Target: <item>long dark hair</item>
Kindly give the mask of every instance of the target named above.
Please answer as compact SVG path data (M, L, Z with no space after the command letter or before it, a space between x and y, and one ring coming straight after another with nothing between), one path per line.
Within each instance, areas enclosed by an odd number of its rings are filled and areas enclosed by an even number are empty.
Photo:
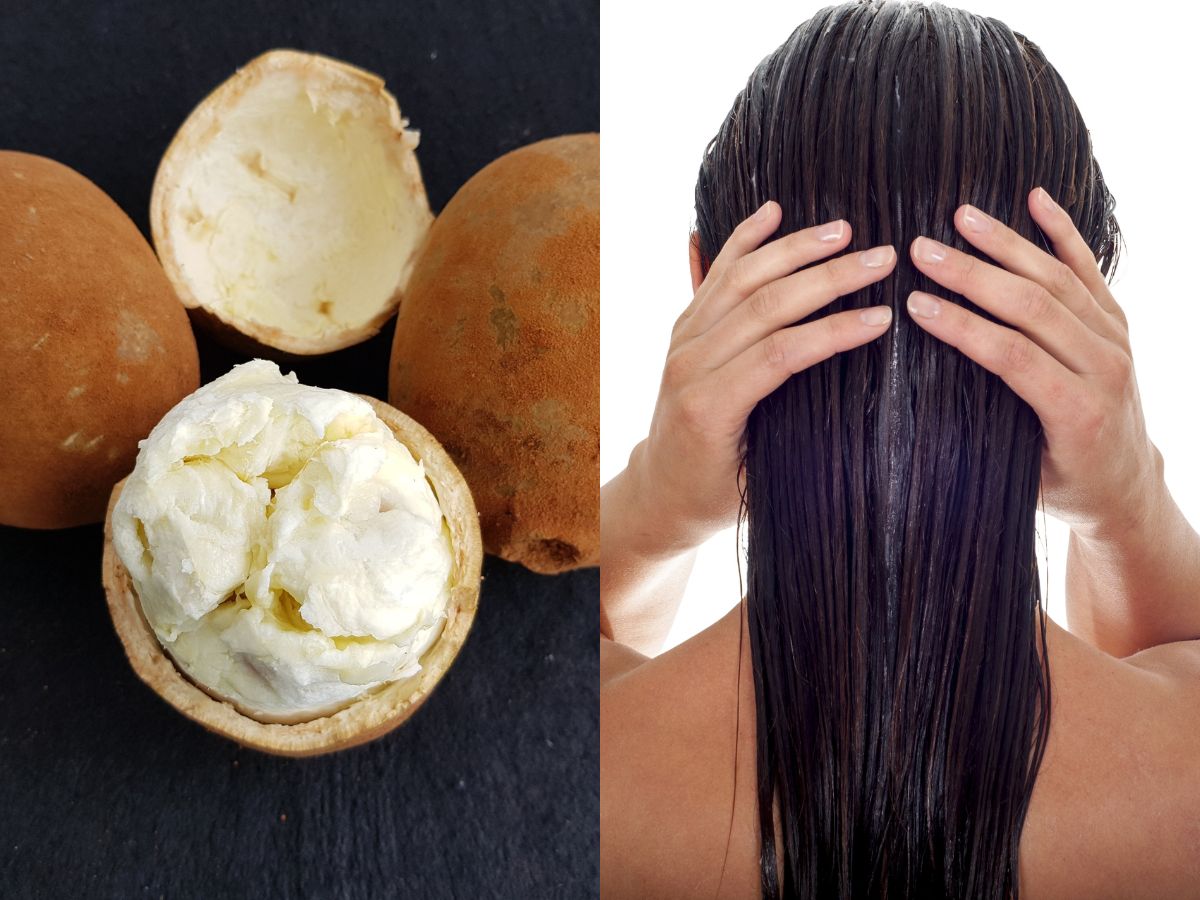
M920 234L972 252L952 228L957 206L971 202L1046 247L1025 206L1029 190L1042 185L1069 213L1108 274L1120 246L1112 200L1093 157L1087 129L1061 78L1035 45L1000 22L938 5L866 2L835 6L817 13L756 68L706 153L695 193L701 258L712 260L737 224L770 198L782 205L781 234L842 217L852 223L855 250L891 242L900 259L892 276L817 313L887 303L897 312L887 335L796 375L757 406L748 423L744 457L748 535L747 611L756 693L758 799L763 893L768 897L1006 898L1017 894L1019 837L1049 730L1050 694L1035 539L1042 434L1036 414L998 379L911 323L903 305L913 289L949 294L912 267L907 245ZM982 312L959 295L948 298Z

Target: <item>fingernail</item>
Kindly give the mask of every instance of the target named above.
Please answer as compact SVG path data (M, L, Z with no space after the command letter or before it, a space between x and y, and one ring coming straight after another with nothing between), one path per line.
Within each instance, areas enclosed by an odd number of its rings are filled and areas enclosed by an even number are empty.
M755 213L752 218L755 222L766 220L770 213L770 201L766 201Z
M1047 211L1053 212L1061 209L1058 205L1043 188L1039 187L1036 190L1036 199L1040 206Z
M818 240L825 242L834 242L840 240L843 236L845 232L845 222L839 219L838 221L827 223L818 227L816 232Z
M892 260L894 256L894 249L890 246L881 246L859 253L860 260L863 266L870 268L878 268L888 265Z
M888 323L892 317L892 311L890 307L886 306L879 306L865 309L860 312L860 318L865 325L872 326L878 326Z
M907 302L907 308L913 316L929 318L935 317L940 312L941 301L932 295L914 290L910 295Z
M918 260L928 263L939 263L945 259L948 249L945 245L925 237L919 237L914 244L914 254Z
M970 205L965 205L963 215L963 222L966 228L971 231L977 233L983 233L991 230L993 225L993 219L978 209Z

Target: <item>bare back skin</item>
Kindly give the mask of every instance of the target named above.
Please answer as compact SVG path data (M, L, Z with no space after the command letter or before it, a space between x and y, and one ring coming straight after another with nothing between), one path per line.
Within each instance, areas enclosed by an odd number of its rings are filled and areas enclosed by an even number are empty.
M1200 640L1161 645L1123 660L1105 654L1050 621L1047 636L1053 700L1050 735L1020 841L1020 897L1039 898L1200 898ZM746 898L760 896L754 693L749 644L738 608L677 648L651 659L604 638L601 643L601 878L605 898Z

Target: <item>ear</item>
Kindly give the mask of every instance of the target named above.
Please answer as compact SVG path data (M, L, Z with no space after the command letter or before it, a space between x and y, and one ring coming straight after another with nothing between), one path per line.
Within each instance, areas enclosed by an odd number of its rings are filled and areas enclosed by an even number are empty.
M701 258L698 233L692 230L689 240L689 260L693 294L698 290L706 275Z

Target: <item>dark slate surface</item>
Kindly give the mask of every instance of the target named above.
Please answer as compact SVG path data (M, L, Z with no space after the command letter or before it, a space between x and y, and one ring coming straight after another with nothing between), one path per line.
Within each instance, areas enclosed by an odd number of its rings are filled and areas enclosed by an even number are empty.
M596 570L546 578L494 559L487 560L480 613L460 659L412 722L374 744L330 756L298 761L268 757L212 735L175 713L132 675L109 622L99 581L101 534L98 526L50 534L0 529L0 897L329 897L584 897L597 895L598 783ZM419 153L432 206L439 210L469 176L501 153L539 138L599 128L598 4L568 0L274 3L257 0L102 4L5 0L0 6L0 146L48 155L80 170L113 196L145 233L153 171L175 129L199 100L240 65L267 48L294 47L339 57L383 76L423 139ZM303 381L385 396L391 325L369 343L294 367ZM200 337L201 360L206 381L241 359Z

